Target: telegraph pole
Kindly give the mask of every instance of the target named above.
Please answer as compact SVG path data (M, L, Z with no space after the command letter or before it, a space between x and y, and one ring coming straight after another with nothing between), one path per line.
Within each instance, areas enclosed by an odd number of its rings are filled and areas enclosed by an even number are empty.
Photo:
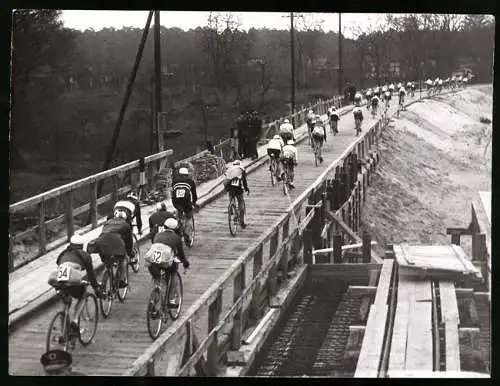
M338 81L339 95L342 95L342 87L341 89L342 84L341 80L342 70L342 45L341 36L342 32L341 27L341 14L339 11L339 31L338 40L339 60L339 66Z
M293 12L290 13L291 25L291 84L292 82L291 89L291 103L292 123L295 128L295 121L294 117L295 109L295 86L294 53L294 27L293 22L294 18Z
M160 133L159 116L162 111L161 78L161 62L160 39L160 11L155 11L154 19L155 23L154 28L154 57L155 79L155 96L154 100L155 104L154 109L154 121L153 126L156 130L157 137L156 150L158 152L162 151L164 147L163 140L163 133Z

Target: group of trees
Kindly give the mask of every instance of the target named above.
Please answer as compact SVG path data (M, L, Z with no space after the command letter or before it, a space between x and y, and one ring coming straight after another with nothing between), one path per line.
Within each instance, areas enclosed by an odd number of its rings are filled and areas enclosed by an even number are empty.
M14 170L27 167L22 154L36 154L56 162L69 153L74 157L83 152L94 155L98 169L110 137L142 34L142 28L131 28L76 31L64 28L60 20L61 11L53 10L20 10L13 13L11 150L11 166ZM277 116L286 113L290 99L290 31L271 29L243 29L232 13L211 13L206 25L189 31L161 27L160 34L162 57L163 111L167 112L169 126L186 134L172 143L178 156L185 156L194 152L203 139L193 142L193 138L208 128L209 138L216 139L226 136L239 113L247 108L255 108L265 114ZM492 18L480 15L461 16L449 15L401 15L387 18L384 24L359 33L355 39L342 38L344 79L360 87L391 77L390 62L399 62L400 73L397 77L417 78L422 74L445 76L459 66L460 61L469 61L476 67L471 70L486 82L492 78L494 26ZM328 96L337 93L338 61L338 33L323 31L321 22L306 14L295 16L295 46L296 96L298 104L308 102L319 95ZM117 152L125 161L149 153L154 65L153 56L153 33L149 33L131 101L124 121Z

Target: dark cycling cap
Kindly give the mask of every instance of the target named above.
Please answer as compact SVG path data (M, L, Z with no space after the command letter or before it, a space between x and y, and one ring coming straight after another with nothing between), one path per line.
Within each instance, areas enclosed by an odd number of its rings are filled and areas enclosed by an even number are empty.
M72 363L72 358L71 354L65 351L59 350L50 350L45 353L41 356L40 361L45 371L50 374L57 374L63 371L68 370Z

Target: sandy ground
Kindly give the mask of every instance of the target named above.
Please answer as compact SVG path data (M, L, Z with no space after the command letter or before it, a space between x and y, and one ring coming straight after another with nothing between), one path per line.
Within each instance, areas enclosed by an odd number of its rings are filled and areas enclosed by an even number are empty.
M454 95L440 96L411 105L398 119L394 118L383 134L380 144L381 160L369 191L362 215L364 227L382 244L395 244L403 242L414 244L445 244L450 242L450 236L446 235L446 227L467 227L471 220L471 202L478 190L491 190L491 141L492 125L480 123L480 117L492 118L492 86L483 85L471 87ZM460 240L467 253L471 254L471 240L465 236Z

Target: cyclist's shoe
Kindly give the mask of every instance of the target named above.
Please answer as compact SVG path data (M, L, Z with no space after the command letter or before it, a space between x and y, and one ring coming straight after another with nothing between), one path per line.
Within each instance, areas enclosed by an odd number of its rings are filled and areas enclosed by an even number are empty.
M294 189L295 187L293 183L289 182L288 184L291 189Z
M242 225L241 223L241 228L244 229L248 226L246 225L248 224L244 223Z
M190 267L190 263L188 261L184 261L186 262L183 262L183 266L186 270L187 269Z
M319 157L320 163L323 163L323 157Z
M128 284L125 280L120 280L118 283L118 287L121 288L125 288L129 285Z
M150 302L148 307L148 311L151 317L151 319L155 320L160 318L160 314L156 308L155 310L154 304Z
M191 241L189 237L190 236L185 235L187 236L184 236L185 243L188 245L190 245Z

